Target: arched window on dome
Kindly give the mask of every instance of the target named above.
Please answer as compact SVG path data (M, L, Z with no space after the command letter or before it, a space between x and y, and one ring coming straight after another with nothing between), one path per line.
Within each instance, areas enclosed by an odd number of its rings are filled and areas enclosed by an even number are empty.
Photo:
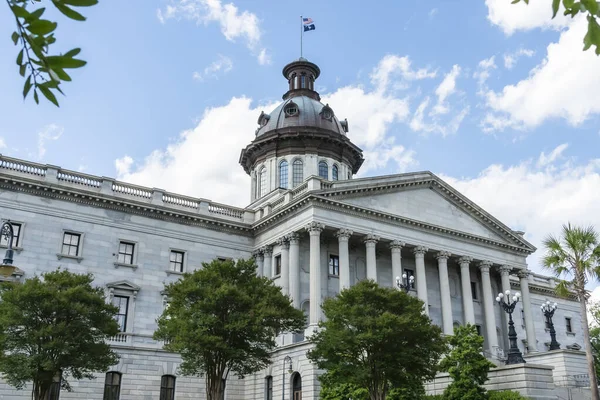
M306 75L302 74L304 75L301 75L301 88L306 88Z
M267 179L266 167L262 167L259 173L259 196L262 197L267 194L267 186L266 177Z
M288 187L288 161L284 160L280 162L279 167L279 187L282 188L287 189Z
M325 179L329 179L328 174L328 167L327 162L323 161L320 161L319 164L319 175L320 177Z
M337 165L333 165L332 170L332 179L333 181L337 181L338 179L338 167Z
M295 187L302 183L304 179L303 176L303 162L298 159L293 162L292 169L292 181L293 187Z

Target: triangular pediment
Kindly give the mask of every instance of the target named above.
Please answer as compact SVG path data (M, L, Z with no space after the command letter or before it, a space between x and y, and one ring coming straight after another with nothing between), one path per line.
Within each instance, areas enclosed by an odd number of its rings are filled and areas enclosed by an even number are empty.
M111 289L116 289L128 291L137 292L140 290L140 286L134 284L126 280L121 280L115 282L107 283L107 287Z
M338 185L322 194L328 198L364 209L373 210L447 229L460 232L506 244L526 248L531 252L536 249L516 233L479 207L433 174L427 172L416 173L413 178L408 174L380 178L369 178L359 179L351 184Z

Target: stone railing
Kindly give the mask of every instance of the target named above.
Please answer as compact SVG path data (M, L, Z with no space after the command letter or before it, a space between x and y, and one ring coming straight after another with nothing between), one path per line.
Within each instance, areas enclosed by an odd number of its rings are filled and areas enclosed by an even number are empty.
M125 332L121 332L114 336L109 338L108 341L113 344L130 344L131 339L131 335L130 334Z
M303 182L305 183L301 184L292 190L291 191L291 197L294 198L298 196L304 192L308 190L308 182Z
M145 187L118 181L111 178L95 176L64 169L56 166L40 164L0 155L0 175L37 181L41 184L49 184L54 188L69 189L101 195L109 196L122 201L133 201L137 203L143 203L154 206L159 206L169 209L195 213L222 219L247 223L252 223L254 219L254 211L222 204L199 198L194 198L164 191L159 189Z

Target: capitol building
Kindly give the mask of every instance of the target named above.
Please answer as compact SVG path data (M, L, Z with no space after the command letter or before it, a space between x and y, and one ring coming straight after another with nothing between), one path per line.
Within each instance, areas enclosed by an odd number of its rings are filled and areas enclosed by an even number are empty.
M247 207L241 208L79 172L0 155L0 219L11 221L15 228L15 273L1 279L19 281L61 267L77 273L93 273L96 285L105 288L107 300L118 306L120 333L110 341L121 357L120 362L94 380L72 382L73 392L59 391L50 399L131 400L204 399L204 378L178 375L179 356L163 349L164 343L153 340L157 318L167 305L163 287L214 258L231 259L255 257L260 275L269 276L306 316L306 332L279 336L270 367L244 379L228 377L225 400L318 399L320 371L305 356L311 345L306 339L321 320L321 302L363 279L371 279L386 287L396 286L396 277L406 274L415 278L408 292L425 302L424 311L449 336L457 325L472 323L484 339L484 354L498 366L501 384L515 378L514 388L523 388L532 398L551 399L546 394L572 383L587 373L580 313L576 297L559 298L554 294L555 279L530 272L526 258L537 250L521 233L510 228L429 171L362 178L355 178L364 160L362 150L352 142L352 121L335 113L335 104L323 104L314 86L321 72L317 65L302 58L282 68L288 86L280 105L257 116L258 127L248 127L248 145L240 152L239 162L250 178L250 188L240 188L240 197L250 192ZM495 300L497 292L518 291L523 295L513 315L519 346L527 362L514 370L504 365L508 348L507 316ZM559 303L553 319L561 350L549 351L550 331L539 307L548 300ZM0 380L0 400L30 399L29 390L17 391ZM428 392L440 393L437 382L428 383Z

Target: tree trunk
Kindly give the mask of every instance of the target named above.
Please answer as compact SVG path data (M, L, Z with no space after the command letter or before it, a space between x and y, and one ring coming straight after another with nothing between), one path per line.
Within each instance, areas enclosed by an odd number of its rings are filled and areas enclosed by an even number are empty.
M586 355L588 367L588 371L590 379L590 385L592 397L592 400L600 400L600 397L598 391L598 386L592 350L589 333L589 328L588 323L586 301L584 293L578 293L579 300L580 304L582 319L584 341L586 349Z
M206 376L206 392L207 400L220 400L224 399L225 385L225 381L221 378L222 374L218 374L211 376L208 373Z

